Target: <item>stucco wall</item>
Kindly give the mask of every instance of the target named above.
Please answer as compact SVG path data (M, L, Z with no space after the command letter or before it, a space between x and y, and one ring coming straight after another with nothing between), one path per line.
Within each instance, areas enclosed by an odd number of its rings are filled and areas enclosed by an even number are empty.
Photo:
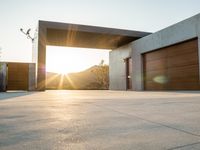
M110 51L109 56L109 84L110 82L109 89L112 90L126 90L126 71L124 59L130 57L131 55L131 45L127 45L122 47L121 47L117 49Z
M134 90L143 90L143 73L142 54L146 52L147 52L168 46L185 41L196 37L200 37L200 14L199 14L195 16L178 23L162 30L150 35L140 39L131 43L132 51L132 56L134 61L133 68L133 84ZM199 47L199 55L200 53L200 45ZM199 41L199 46L200 44L200 39Z

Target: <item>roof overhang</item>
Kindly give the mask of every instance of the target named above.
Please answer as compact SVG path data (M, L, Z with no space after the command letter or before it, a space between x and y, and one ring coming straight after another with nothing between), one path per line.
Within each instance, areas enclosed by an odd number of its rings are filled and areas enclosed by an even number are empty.
M144 32L127 30L110 28L83 25L75 24L63 23L44 21L39 21L39 28L45 29L46 35L46 45L57 46L79 47L83 48L87 48L108 49L115 49L119 47L129 43L133 41L148 35L152 33Z

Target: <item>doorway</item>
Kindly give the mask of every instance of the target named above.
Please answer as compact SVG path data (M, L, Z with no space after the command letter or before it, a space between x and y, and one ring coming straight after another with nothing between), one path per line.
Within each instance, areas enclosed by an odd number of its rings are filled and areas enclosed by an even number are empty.
M126 67L126 89L128 90L132 90L132 58L130 57L125 59Z

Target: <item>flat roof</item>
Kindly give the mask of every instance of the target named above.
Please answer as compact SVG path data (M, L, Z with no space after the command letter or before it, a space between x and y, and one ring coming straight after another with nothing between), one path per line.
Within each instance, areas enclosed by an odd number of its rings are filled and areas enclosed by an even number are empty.
M46 45L59 46L77 47L86 48L108 49L115 49L119 47L129 43L133 41L148 35L152 33L146 32L137 31L129 30L119 29L103 27L75 24L65 23L54 22L44 21L39 21L39 28L41 27L46 30Z

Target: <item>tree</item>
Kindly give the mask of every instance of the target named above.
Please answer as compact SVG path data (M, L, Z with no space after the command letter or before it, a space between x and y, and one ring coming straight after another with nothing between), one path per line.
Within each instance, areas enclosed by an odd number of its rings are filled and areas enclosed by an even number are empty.
M1 58L1 53L2 47L0 45L0 60Z
M96 80L97 85L101 86L98 88L103 89L108 89L109 85L109 66L105 64L104 65L104 60L101 60L101 61L98 66L97 66L91 71L94 73Z

